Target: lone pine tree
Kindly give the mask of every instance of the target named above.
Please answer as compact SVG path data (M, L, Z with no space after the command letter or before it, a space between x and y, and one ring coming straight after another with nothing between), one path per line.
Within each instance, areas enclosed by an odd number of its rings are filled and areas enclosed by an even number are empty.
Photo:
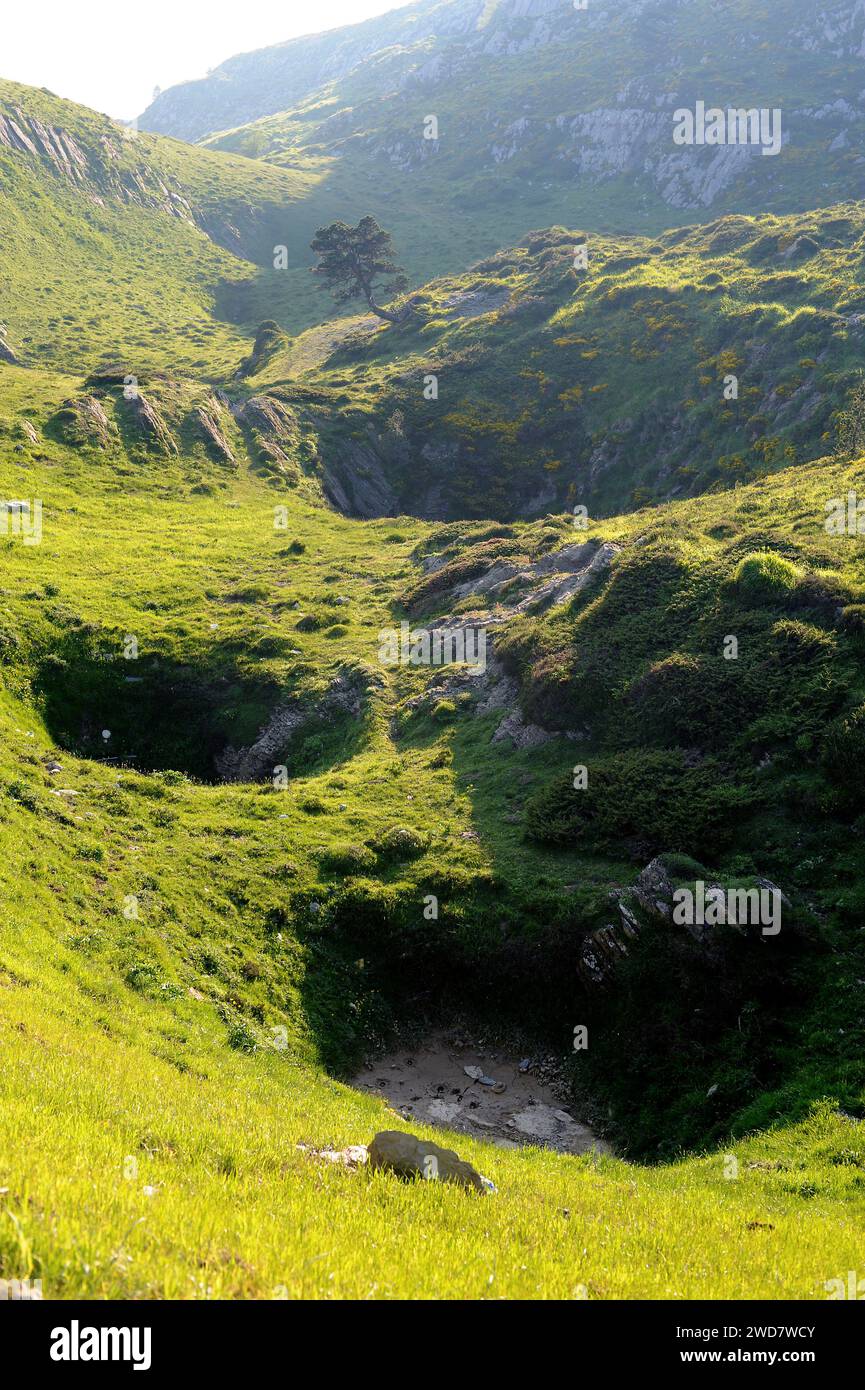
M379 317L393 323L401 321L406 315L408 309L393 312L383 308L376 302L376 285L384 276L387 282L378 286L379 292L388 297L404 292L408 282L396 260L396 251L391 237L372 216L365 216L354 228L339 220L317 230L310 247L319 259L312 272L322 277L339 305L358 297L364 298L370 310Z

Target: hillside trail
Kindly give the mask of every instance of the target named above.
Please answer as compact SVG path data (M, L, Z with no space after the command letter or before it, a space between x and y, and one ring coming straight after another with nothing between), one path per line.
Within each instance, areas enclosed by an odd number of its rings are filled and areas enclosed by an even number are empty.
M612 1148L572 1115L545 1079L544 1059L513 1057L499 1048L472 1042L461 1036L438 1034L417 1049L401 1049L368 1064L350 1083L357 1089L380 1096L405 1119L462 1132L506 1148L517 1148L530 1144L574 1155L594 1152L599 1155L612 1154Z

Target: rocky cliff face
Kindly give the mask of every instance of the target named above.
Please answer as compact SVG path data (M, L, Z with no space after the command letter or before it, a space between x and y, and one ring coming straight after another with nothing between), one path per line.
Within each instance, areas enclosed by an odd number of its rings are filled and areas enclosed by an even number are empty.
M678 211L720 208L759 188L762 204L787 210L865 193L865 160L858 152L865 129L865 93L860 64L865 48L865 0L832 0L815 12L793 0L755 9L736 0L626 0L616 5L594 0L578 11L570 0L448 0L434 7L413 5L372 21L232 59L205 79L163 93L141 118L146 128L193 140L283 111L286 122L250 133L256 155L308 146L352 160L358 152L415 177L436 165L455 182L465 175L468 157L474 174L491 177L502 187L517 179L556 188L570 182L596 186L623 178L636 187L634 217L644 198ZM759 145L675 145L672 113L699 100L708 106L780 109L784 142L797 150L795 162L765 158ZM310 124L309 97L327 92L323 118ZM424 113L439 114L439 139L423 138ZM482 102L466 102L468 92L483 92ZM296 121L291 112L301 101L307 105ZM836 101L825 103L826 91L838 92Z
M378 64L382 52L391 49L407 54L458 35L470 33L481 20L486 0L450 0L437 4L419 3L358 24L230 58L203 80L185 83L161 93L141 117L141 128L191 141L283 111L325 86L348 77L367 62Z
M94 202L100 202L107 197L126 203L163 210L190 222L194 221L193 209L178 187L173 185L149 165L144 154L130 158L130 148L136 135L105 119L97 147L83 147L69 130L43 121L14 104L0 104L0 148L48 166L55 175L90 195Z
M251 167L243 160L241 169L204 149L185 153L167 143L76 104L0 79L0 179L13 200L18 196L14 180L23 173L28 179L48 180L52 198L67 191L76 195L77 207L137 209L164 213L204 233L211 241L242 257L250 258L250 248L273 245L270 230L262 232L263 225L278 219L292 192L282 171L270 168L251 178ZM3 178L4 165L12 173L10 185Z

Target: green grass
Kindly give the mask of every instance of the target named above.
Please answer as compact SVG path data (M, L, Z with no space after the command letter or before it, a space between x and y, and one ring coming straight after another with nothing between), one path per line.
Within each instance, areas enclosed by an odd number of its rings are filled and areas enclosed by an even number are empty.
M352 522L320 506L312 482L277 492L252 468L237 435L238 468L228 471L192 448L173 462L118 445L106 455L67 448L49 436L3 470L3 494L44 499L42 545L5 538L1 626L6 638L0 727L0 987L3 991L2 1275L43 1279L46 1297L582 1297L740 1297L823 1298L825 1282L855 1265L861 1222L862 1122L836 1113L861 1106L861 1015L856 1002L855 851L827 837L834 859L823 904L829 956L806 957L815 1000L789 995L782 1051L758 1051L754 1078L743 1090L727 1047L710 1060L651 1055L658 1036L645 1011L656 975L641 953L605 1036L601 1010L592 1026L618 1080L607 1092L625 1142L667 1150L663 1165L574 1159L538 1150L507 1152L455 1135L451 1142L499 1186L494 1198L331 1169L301 1149L368 1141L376 1129L404 1125L380 1103L329 1080L386 1037L418 980L450 982L464 972L470 1005L493 999L499 1027L536 1027L542 991L555 1043L565 1052L573 1018L591 1010L567 964L612 885L630 883L638 866L618 848L533 844L506 813L574 761L574 745L561 740L527 753L488 743L498 719L455 707L445 722L402 712L424 677L408 669L372 687L360 726L324 729L310 749L294 748L289 787L210 785L184 774L138 772L106 762L99 731L118 713L115 667L159 682L150 663L224 693L172 732L170 704L163 730L192 761L202 727L248 741L274 701L292 693L313 699L345 663L375 664L378 636L418 578L414 548L472 543L410 518ZM560 638L607 604L611 622L629 563L651 576L655 549L629 545L644 533L689 535L690 575L716 573L721 552L748 552L768 522L804 572L822 522L822 501L849 476L839 464L793 470L730 494L610 520L593 531L626 544L611 580L522 642ZM4 367L0 381L10 440L21 417L43 427L58 403L81 389L74 380ZM83 712L61 747L39 690L49 657L69 651L64 708ZM775 815L776 840L766 862L779 876L810 852L795 808ZM298 617L336 592L351 601L334 609L343 635L297 630ZM648 584L642 598L647 658L671 639L652 606L669 596ZM517 529L529 553L571 537L566 519ZM417 832L420 851L393 858L383 850L395 825ZM721 1109L698 1102L696 1088L714 1064L723 1078ZM838 541L837 565L858 584L861 543ZM655 1071L650 1115L633 1108L646 1058ZM421 904L433 884L443 899L440 922L423 925ZM196 397L193 385L179 382L164 398L180 415ZM344 870L346 846L367 846L358 878ZM117 662L128 633L139 638L139 667ZM301 655L254 656L265 637ZM783 883L796 897L812 888L807 869ZM273 504L288 506L288 531L273 531ZM724 1178L727 1154L738 1158L739 1178ZM202 477L215 483L213 496L192 489ZM499 922L511 922L504 955Z
M411 323L370 336L358 318L322 325L283 344L255 378L236 377L267 293L255 263L308 176L144 136L106 162L98 152L118 127L49 96L4 84L0 96L68 129L88 156L87 188L76 188L41 161L0 152L0 173L21 198L3 201L4 320L24 365L0 367L0 498L42 501L41 544L0 534L0 1277L42 1279L46 1297L825 1297L825 1283L856 1267L862 1221L865 948L862 942L863 540L825 531L826 503L861 485L863 463L819 457L854 368L859 212L851 207L789 219L737 219L644 242L600 237L592 273L576 281L568 259L574 235L554 228L452 280L427 285ZM310 1150L364 1141L403 1119L341 1083L364 1056L460 1013L507 1043L566 1056L573 1104L616 1143L620 1158L597 1161L450 1138L499 1188L493 1198L326 1166ZM523 715L554 733L538 748L493 741L503 711L479 712L473 692L427 687L427 671L380 665L379 632L397 622L487 611L486 594L452 592L504 559L520 570L575 539L617 543L612 563L566 605L511 619L523 579L493 602L497 655L516 684ZM610 924L647 859L662 852L688 873L735 885L768 875L790 898L789 929L770 942L721 932L705 948L650 920L602 990L584 989L578 971L587 937ZM359 442L374 450L408 514L362 522L325 505L321 476ZM758 330L770 345L742 369L743 393L792 401L798 370L823 399L819 419L766 414L767 437L719 406L719 382ZM224 386L235 406L264 389L286 405L283 467L212 392ZM276 711L302 718L273 743L248 783L219 780L228 751L248 748ZM587 532L572 523L588 458L630 408L619 459L599 471ZM96 395L111 425L105 448L70 439L68 402ZM513 304L480 319L449 318L447 297L473 287L509 292ZM122 389L128 369L163 423L163 446L146 445ZM442 487L452 521L418 519L420 482ZM235 461L209 454L196 411L216 413ZM191 222L161 208L154 176L190 194ZM777 273L782 252L806 232L817 248L795 275ZM417 383L431 365L443 383L436 416L423 417ZM684 422L658 466L659 423L679 411ZM442 436L459 451L443 468L420 450ZM575 1020L589 1027L589 1052L570 1052ZM526 498L561 474L532 519ZM574 763L588 767L590 793L573 790ZM141 200L119 190L135 174ZM109 357L116 371L85 377Z
M230 376L248 351L251 332L274 308L283 314L292 297L272 268L274 246L283 240L286 208L306 194L316 176L314 170L287 172L249 160L223 156L126 128L104 116L36 90L0 80L0 114L19 120L36 120L74 142L83 162L72 177L44 156L0 147L0 314L20 359L27 364L49 364L60 371L89 370L105 359L129 361L132 371L155 366L211 379Z
M56 964L38 964L38 978L5 982L2 1091L5 1140L0 1266L7 1277L42 1278L45 1298L293 1298L413 1299L824 1298L826 1281L856 1267L861 1251L862 1149L854 1126L823 1111L798 1128L733 1146L740 1175L727 1180L723 1153L650 1172L611 1160L572 1159L538 1151L507 1152L460 1137L453 1141L499 1188L489 1199L429 1183L405 1184L393 1176L338 1172L296 1147L350 1144L402 1123L379 1102L323 1080L317 1071L281 1055L227 1053L210 1007L185 1000L162 1011L166 1061L145 1046L155 1011L118 998L118 987L94 971L84 1001L66 974L50 933L40 931L30 948L49 950Z
M453 518L493 516L506 519L586 506L592 515L610 515L655 501L726 489L822 455L835 446L838 414L859 377L862 215L858 205L848 204L791 217L735 217L650 238L591 235L589 270L575 271L572 255L587 233L561 228L535 233L462 274L428 283L414 298L414 311L406 323L370 331L369 321L353 319L302 335L269 361L253 382L284 394L308 420L330 455L338 459L360 443L373 448L404 509ZM486 297L487 313L471 313L471 294ZM437 399L425 392L431 374L437 378ZM808 248L804 257L787 258L795 246Z

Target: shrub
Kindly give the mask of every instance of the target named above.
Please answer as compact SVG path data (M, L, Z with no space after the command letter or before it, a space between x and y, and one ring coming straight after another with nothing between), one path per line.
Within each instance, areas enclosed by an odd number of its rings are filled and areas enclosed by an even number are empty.
M823 746L823 763L828 774L840 787L848 798L857 806L865 804L865 785L862 778L862 769L865 764L865 704L861 704L851 712L834 720L827 729Z
M319 861L323 868L331 871L350 874L356 874L375 869L378 857L370 847L362 844L347 844L334 846L327 849L319 856Z
M822 659L831 656L834 645L832 636L821 629L810 624L793 620L780 620L772 626L772 635L778 657L784 662L794 662L798 665L805 661Z
M788 602L793 596L802 576L800 569L783 556L771 551L760 551L744 556L734 572L733 581L745 598L755 603Z
M643 847L700 856L712 850L733 829L752 799L744 787L727 782L718 763L706 759L696 767L688 766L681 751L640 751L619 754L595 763L589 768L588 787L577 791L570 774L557 778L534 794L527 803L525 825L530 838L569 848L583 841L599 846L620 846L623 839L640 839Z
M841 624L845 631L857 637L865 636L865 604L852 604L843 608L841 616Z
M402 826L393 826L384 832L373 844L373 848L384 857L399 859L415 858L424 853L428 846L428 838L416 830Z
M228 1043L231 1048L248 1054L254 1053L257 1049L257 1041L255 1035L246 1020L238 1020L230 1024L228 1032Z
M145 993L156 985L159 977L159 972L153 964L139 961L132 964L126 971L125 978L128 985L139 993Z
M432 717L439 721L448 721L453 718L457 711L457 707L454 701L450 699L442 699L437 702L432 711Z

